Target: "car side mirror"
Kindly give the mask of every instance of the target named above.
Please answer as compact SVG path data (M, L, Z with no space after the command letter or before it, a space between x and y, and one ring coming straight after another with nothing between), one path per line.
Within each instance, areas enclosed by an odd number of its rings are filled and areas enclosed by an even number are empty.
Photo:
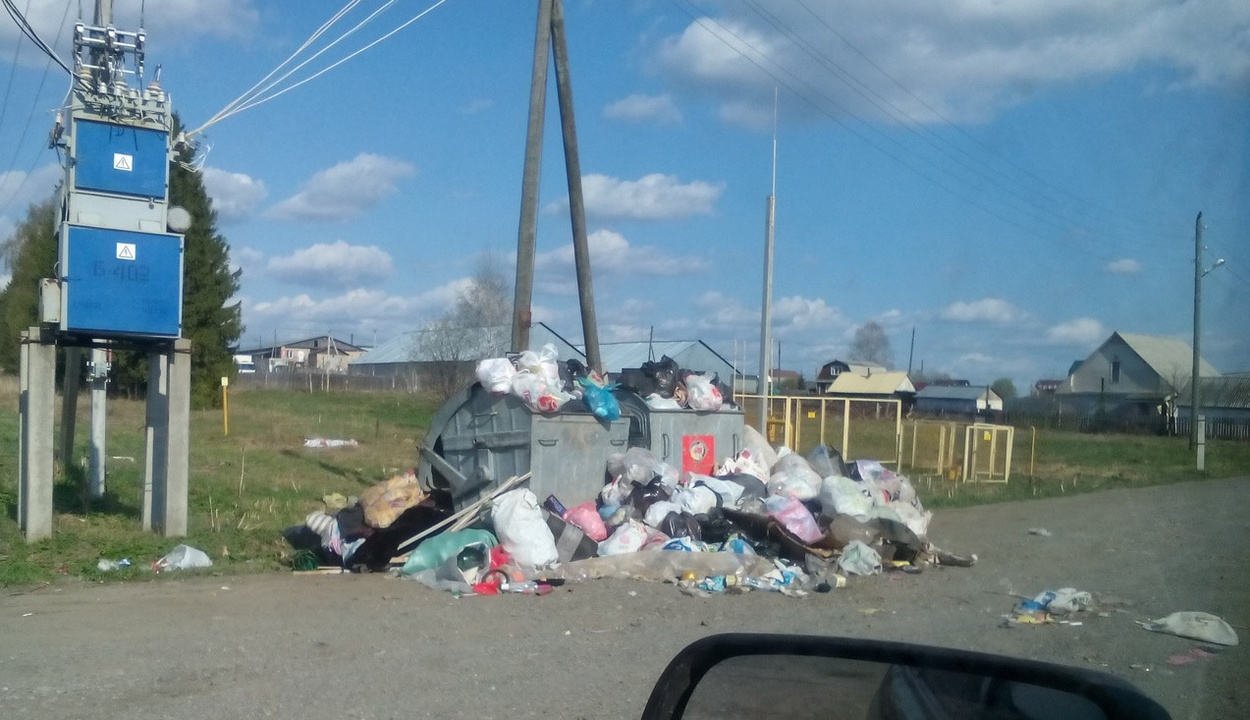
M1066 720L1169 719L1165 709L1125 681L1105 673L1061 665L974 652L893 642L830 637L753 634L723 634L706 637L685 648L671 661L654 687L643 714L643 720L713 718L837 718L876 720L980 718L1000 720Z

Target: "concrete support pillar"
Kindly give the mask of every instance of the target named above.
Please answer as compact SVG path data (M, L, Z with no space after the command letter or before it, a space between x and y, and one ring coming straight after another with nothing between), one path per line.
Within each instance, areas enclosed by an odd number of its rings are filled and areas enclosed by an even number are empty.
M90 375L91 397L91 438L89 472L89 490L92 498L102 498L106 488L107 441L107 393L108 351L97 347L91 351L91 371Z
M180 339L171 345L150 353L146 435L148 440L145 458L144 528L155 530L168 537L187 534L189 458L190 376L190 341Z
M54 419L56 347L50 338L44 338L39 327L32 327L21 335L20 363L19 434L19 481L18 520L28 542L52 535L54 460Z

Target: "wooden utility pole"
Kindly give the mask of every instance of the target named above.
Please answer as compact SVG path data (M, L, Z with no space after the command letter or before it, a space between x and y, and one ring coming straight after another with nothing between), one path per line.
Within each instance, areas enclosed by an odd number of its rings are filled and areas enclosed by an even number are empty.
M522 205L518 236L517 264L512 335L512 349L517 352L528 349L531 316L538 194L541 163L542 134L545 111L548 56L549 47L553 55L564 150L573 246L586 358L589 368L602 372L594 301L593 284L588 244L577 137L573 106L572 88L562 0L539 0L538 18L531 88L530 109L522 193Z

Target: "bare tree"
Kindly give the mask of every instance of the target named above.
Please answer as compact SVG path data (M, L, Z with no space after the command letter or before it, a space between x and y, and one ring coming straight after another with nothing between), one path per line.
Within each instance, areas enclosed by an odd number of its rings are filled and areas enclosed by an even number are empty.
M501 356L507 352L511 338L512 291L506 276L500 271L498 259L489 253L479 256L474 274L448 311L424 327L415 340L411 354L413 359L428 363L428 378L433 390L446 398L472 381L475 361L485 358Z
M892 353L889 339L880 324L875 321L870 321L857 329L850 347L850 354L852 359L876 363L888 368L892 365Z

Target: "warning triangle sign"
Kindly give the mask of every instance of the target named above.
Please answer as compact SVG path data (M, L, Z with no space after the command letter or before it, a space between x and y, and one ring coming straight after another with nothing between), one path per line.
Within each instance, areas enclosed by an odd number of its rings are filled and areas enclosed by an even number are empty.
M118 243L116 250L116 258L126 260L135 260L135 248L134 244L126 243Z
M119 153L115 153L113 166L115 170L132 171L132 167L133 159L131 155Z

